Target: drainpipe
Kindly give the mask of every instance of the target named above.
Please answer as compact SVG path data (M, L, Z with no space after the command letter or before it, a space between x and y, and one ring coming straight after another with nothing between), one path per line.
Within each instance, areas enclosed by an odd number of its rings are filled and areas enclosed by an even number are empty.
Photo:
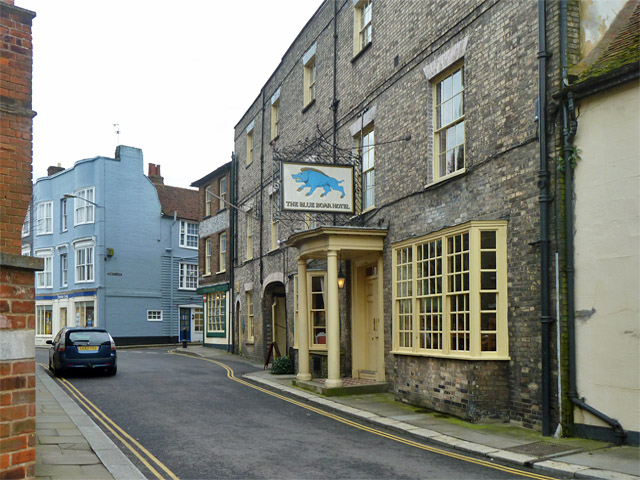
M234 296L235 292L234 287L235 277L234 273L235 239L235 209L231 208L229 210L229 229L230 229L228 241L229 259L229 266L230 270L229 275L230 307L230 320L229 324L231 325L229 339L231 343L230 348L228 346L228 350L235 354L235 325L233 324L235 317L235 307ZM231 156L232 160L231 164L230 183L230 189L229 187L231 204L236 206L235 187L235 171L236 165L235 152L232 152Z
M540 168L538 176L540 215L540 241L541 297L541 314L540 318L541 328L542 372L542 434L546 436L551 435L550 426L551 383L550 352L550 329L554 320L550 313L549 272L549 249L548 216L550 198L548 189L549 185L549 177L546 134L547 136L546 119L547 114L546 91L547 58L549 54L546 50L546 1L538 0L538 22L539 44L538 60L539 104L539 117L538 124Z
M337 120L339 101L337 97L337 54L338 32L337 28L338 0L334 0L334 18L333 23L334 27L333 40L333 98L332 102L333 120L333 136L332 140L333 156L333 163L337 164ZM336 214L333 214L333 225L337 224L337 218Z
M170 338L173 331L173 300L174 282L173 247L173 229L175 224L177 220L177 211L174 211L173 221L170 227L170 248L169 246L170 254L170 311L169 309L170 317ZM178 338L179 340L179 333Z
M265 105L265 90L263 86L261 93L262 100L261 123L260 161L260 177L259 200L259 217L260 221L259 226L259 255L260 285L262 286L264 273L263 256L263 224L264 220L263 213L263 198L264 176L264 127Z
M577 130L577 122L573 100L573 93L569 90L562 102L563 142L565 197L565 228L566 256L565 263L567 291L566 299L567 307L568 342L569 374L569 389L568 396L574 405L589 412L609 425L613 428L616 445L622 445L626 437L626 433L619 421L610 417L587 404L577 393L576 367L575 310L575 271L574 266L573 181L573 174L571 162L572 142ZM567 0L562 0L560 4L560 35L562 88L569 87L568 75L567 22Z

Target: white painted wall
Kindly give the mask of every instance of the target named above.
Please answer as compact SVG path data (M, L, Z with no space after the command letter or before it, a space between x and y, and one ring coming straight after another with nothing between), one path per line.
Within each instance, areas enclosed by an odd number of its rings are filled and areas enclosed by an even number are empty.
M575 170L575 234L577 387L579 396L585 397L587 403L619 421L626 430L640 431L640 161L640 84L636 82L580 101L576 142L582 157ZM599 419L576 409L576 422L592 425L604 425Z

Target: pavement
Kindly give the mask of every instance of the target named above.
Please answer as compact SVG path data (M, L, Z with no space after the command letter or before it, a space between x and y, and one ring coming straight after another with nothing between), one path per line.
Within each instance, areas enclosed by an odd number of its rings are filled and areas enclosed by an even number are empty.
M615 480L640 480L640 448L632 446L616 446L610 443L574 438L545 437L534 431L506 424L473 424L396 401L391 393L362 394L337 397L326 397L292 386L295 375L273 375L261 366L220 350L190 344L187 349L176 348L177 352L210 359L246 362L256 367L256 372L245 374L244 378L294 398L383 430L394 432L431 446L445 448L515 466L527 466L542 474L567 478ZM36 378L36 479L142 479L143 475L44 369L38 366Z

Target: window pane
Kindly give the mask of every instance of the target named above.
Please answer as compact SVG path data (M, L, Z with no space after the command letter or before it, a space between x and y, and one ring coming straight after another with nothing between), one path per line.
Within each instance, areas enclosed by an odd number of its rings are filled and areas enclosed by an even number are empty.
M481 272L481 290L493 290L497 288L497 276L495 271L493 272Z
M481 254L481 269L496 269L496 253L489 251L483 251Z
M452 112L453 118L453 119L457 119L461 117L463 113L462 106L462 94L458 94L453 98L452 102L453 114Z
M455 94L461 91L462 89L462 69L454 73L452 79L452 93Z
M481 249L494 249L496 246L496 231L481 231Z

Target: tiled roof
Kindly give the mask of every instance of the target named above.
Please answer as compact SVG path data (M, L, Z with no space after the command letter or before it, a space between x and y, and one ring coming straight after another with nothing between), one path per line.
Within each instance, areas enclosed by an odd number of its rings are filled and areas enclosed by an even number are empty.
M606 33L591 53L576 68L580 82L590 78L597 77L617 70L626 66L640 68L640 0L629 0L622 9Z
M199 192L195 190L158 184L153 184L157 190L159 199L161 206L162 214L168 216L173 216L174 212L177 212L177 217L183 219L198 221L200 217L199 210Z

